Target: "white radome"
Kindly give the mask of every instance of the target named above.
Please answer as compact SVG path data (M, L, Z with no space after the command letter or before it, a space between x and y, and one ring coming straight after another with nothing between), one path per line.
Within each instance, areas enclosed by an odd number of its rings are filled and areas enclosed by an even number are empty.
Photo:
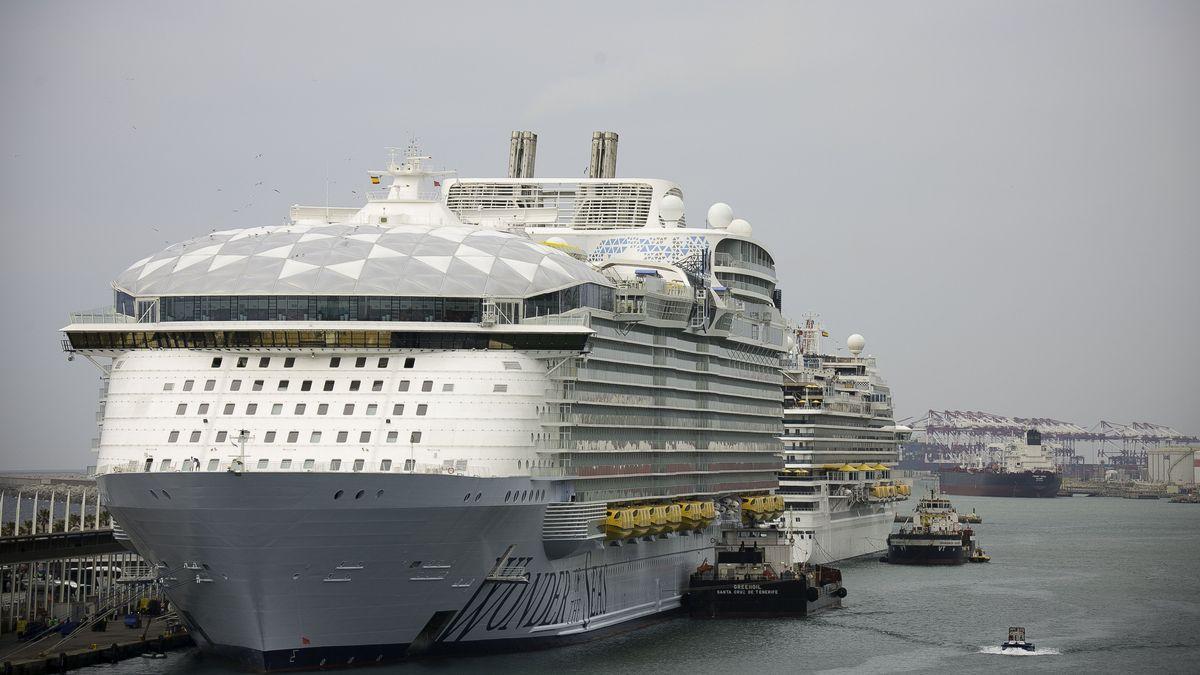
M753 232L752 227L748 221L744 219L739 218L733 220L726 229L729 233L741 236L750 237Z
M683 217L684 211L684 204L682 199L675 195L666 195L660 200L659 207L659 215L664 222L671 223L677 223Z
M861 335L856 333L848 337L846 344L850 352L856 356L861 353L865 346L865 338Z
M733 210L727 203L718 202L710 206L707 213L707 221L711 228L726 229L731 223L733 219Z

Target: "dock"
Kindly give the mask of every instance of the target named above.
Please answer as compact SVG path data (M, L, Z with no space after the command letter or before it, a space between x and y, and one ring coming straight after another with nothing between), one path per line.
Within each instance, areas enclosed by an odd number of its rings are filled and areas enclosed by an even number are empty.
M89 630L81 631L64 640L57 632L35 642L21 642L11 633L0 639L0 672L4 675L38 675L63 672L97 664L112 663L133 658L139 658L148 653L163 653L170 650L188 647L193 644L191 637L181 628L168 628L167 623L157 620L144 627L129 628L109 622L104 631L96 632Z

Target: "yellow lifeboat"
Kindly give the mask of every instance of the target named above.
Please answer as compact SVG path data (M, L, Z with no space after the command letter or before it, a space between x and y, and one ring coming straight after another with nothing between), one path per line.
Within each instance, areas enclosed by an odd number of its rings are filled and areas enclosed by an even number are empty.
M633 536L644 536L650 532L652 525L649 507L642 506L631 509L633 520L633 528L632 532Z
M608 539L619 539L626 538L632 535L634 527L634 519L631 509L608 508L605 523L605 532Z
M668 525L666 511L666 506L661 505L648 506L651 524L650 532L654 534L665 533L668 529Z
M680 504L676 503L672 503L664 506L667 526L667 531L679 531L684 529L682 522L682 510Z
M873 497L881 499L885 497L885 491L883 486L875 486L870 489L870 493Z
M785 507L785 503L784 498L780 495L771 495L773 510L776 515L783 513Z
M896 487L900 495L909 496L911 493L911 487L906 484L900 484Z
M714 503L710 501L705 501L701 503L700 512L706 524L716 518L716 512Z
M754 520L762 517L765 510L765 505L761 496L741 497L741 509L743 517L749 519Z
M702 510L703 502L695 501L685 501L677 503L681 511L681 523L684 528L697 528L703 526L705 518L702 514Z

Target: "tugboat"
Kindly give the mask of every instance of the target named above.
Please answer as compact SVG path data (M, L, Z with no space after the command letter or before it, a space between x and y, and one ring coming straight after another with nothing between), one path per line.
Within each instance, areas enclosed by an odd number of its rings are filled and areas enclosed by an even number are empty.
M931 490L928 496L920 499L912 517L895 532L888 536L888 556L881 561L895 564L928 565L961 565L975 555L976 545L973 530L962 526L957 513L948 499L938 496Z
M1001 651L1014 650L1021 650L1033 653L1036 649L1034 644L1025 640L1025 627L1009 627L1008 632L1008 640L1001 645Z
M715 546L716 566L705 562L691 575L684 602L692 618L793 617L803 617L831 607L839 607L847 592L842 585L840 571L832 567L789 562L792 545L782 531L755 527L724 529L721 541Z

